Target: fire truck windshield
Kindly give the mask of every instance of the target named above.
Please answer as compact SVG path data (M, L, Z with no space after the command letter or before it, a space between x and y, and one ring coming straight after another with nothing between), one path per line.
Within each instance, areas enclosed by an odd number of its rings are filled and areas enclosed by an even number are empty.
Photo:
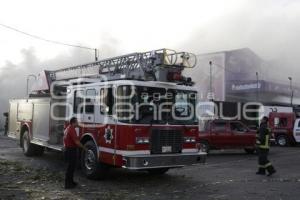
M197 96L195 91L179 90L155 87L135 86L119 86L117 90L117 100L115 109L119 121L126 123L149 124L197 124L195 113L196 97Z

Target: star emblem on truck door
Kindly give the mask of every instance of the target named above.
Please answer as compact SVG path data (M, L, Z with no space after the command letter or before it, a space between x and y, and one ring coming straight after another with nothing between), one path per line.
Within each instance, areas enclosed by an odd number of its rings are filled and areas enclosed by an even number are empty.
M105 131L104 138L106 143L111 144L113 139L113 133L112 135L113 131L110 127L109 125L106 129L105 127Z

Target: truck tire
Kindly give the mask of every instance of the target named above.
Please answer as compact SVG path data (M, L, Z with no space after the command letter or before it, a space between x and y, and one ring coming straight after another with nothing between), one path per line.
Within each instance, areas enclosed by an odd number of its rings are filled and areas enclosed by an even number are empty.
M43 155L44 151L44 147L42 146L37 145L30 142L29 132L26 128L22 135L21 145L23 150L24 155L29 156L39 156Z
M162 175L166 173L169 169L170 168L158 168L156 169L149 169L147 170L149 174L154 175Z
M91 139L84 144L87 150L81 152L81 168L86 177L90 179L102 179L106 177L108 169L108 167L106 164L102 163L99 162L97 154L97 148L95 144Z
M201 147L202 145L202 150L208 154L210 150L210 146L208 142L209 141L202 140L204 141L200 141Z
M283 135L279 135L278 137L277 135L276 142L279 146L284 147L289 145L289 142L287 136Z
M254 154L255 153L255 149L253 148L246 148L244 149L247 154Z
M27 156L31 156L35 155L35 148L34 143L33 145L30 141L29 132L28 130L25 130L23 134L22 133L21 143L24 155Z

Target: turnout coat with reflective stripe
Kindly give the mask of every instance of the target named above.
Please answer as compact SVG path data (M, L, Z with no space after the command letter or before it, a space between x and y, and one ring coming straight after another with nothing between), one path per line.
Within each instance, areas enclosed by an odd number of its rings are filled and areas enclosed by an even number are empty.
M266 123L261 123L261 124L257 132L256 139L256 143L259 148L264 149L269 149L270 147L270 132L269 128L268 128Z

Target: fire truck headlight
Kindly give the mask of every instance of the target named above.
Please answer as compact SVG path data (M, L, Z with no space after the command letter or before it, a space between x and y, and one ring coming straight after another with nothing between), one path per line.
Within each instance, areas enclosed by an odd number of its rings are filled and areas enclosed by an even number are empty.
M136 137L136 144L148 144L149 142L149 138L147 137Z
M184 142L187 143L195 143L196 141L195 137L184 137Z

